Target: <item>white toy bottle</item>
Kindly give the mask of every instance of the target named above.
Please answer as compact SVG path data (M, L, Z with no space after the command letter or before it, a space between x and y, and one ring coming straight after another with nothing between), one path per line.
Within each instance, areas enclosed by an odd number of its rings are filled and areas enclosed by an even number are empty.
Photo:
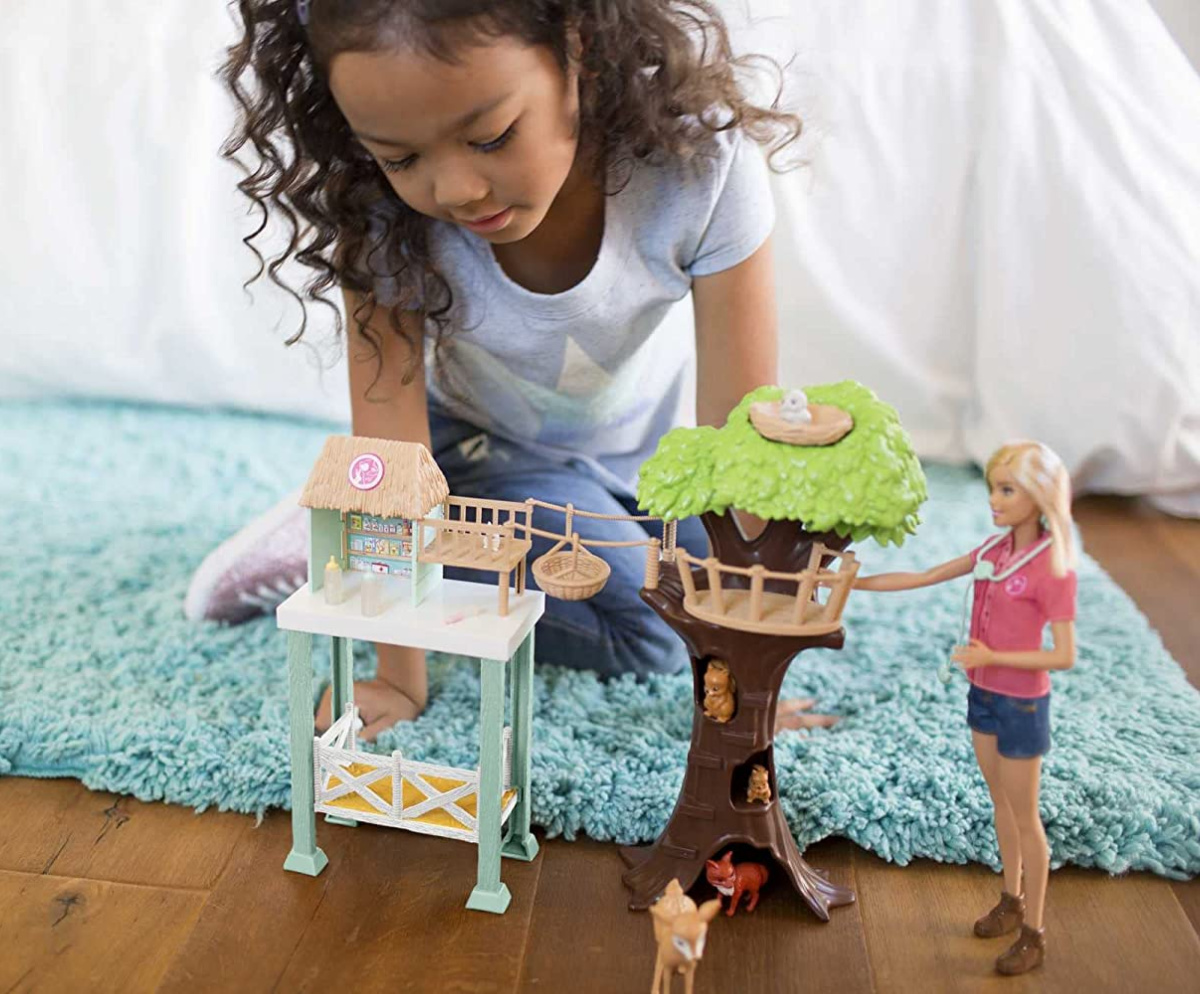
M365 616L370 617L380 614L384 608L383 597L383 577L372 572L364 575L360 588L361 613Z
M340 605L344 599L344 580L343 573L337 561L335 556L331 555L329 560L324 569L324 575L323 588L325 596L325 602L329 605Z

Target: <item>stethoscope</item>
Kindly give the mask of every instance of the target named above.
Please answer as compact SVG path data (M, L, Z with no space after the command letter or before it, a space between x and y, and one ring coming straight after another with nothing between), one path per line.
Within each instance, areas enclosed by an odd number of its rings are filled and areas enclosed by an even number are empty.
M993 561L983 559L985 554L1011 535L1010 531L992 537L978 551L972 573L972 582L965 587L960 626L960 633L955 645L965 644L968 631L968 621L969 599L977 581L998 583L1006 580L1052 545L1051 535L1037 543L1028 551L997 573ZM951 660L947 659L939 665L938 676L942 684L948 684L951 680L954 670Z

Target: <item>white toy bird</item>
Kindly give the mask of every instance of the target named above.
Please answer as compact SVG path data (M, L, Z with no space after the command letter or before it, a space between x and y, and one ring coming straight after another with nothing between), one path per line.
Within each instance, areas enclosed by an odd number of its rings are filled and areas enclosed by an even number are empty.
M780 415L782 419L792 424L806 424L812 422L812 415L808 408L808 399L803 389L793 389L786 394L780 403Z

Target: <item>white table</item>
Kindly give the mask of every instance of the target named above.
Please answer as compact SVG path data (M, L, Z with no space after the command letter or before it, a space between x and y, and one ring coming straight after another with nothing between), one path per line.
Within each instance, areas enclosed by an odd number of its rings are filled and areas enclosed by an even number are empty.
M316 876L328 862L316 843L312 689L312 637L319 634L332 637L332 717L338 717L352 700L351 639L359 639L479 658L481 667L478 817L478 878L466 907L503 914L511 898L500 878L501 855L531 861L539 849L530 829L530 766L534 627L544 612L544 593L529 590L512 599L507 617L497 615L495 585L444 579L416 608L411 605L405 580L386 578L384 611L370 618L362 615L356 583L348 584L348 597L342 604L328 605L322 592L312 593L307 583L277 608L278 627L288 632L292 782L291 786L293 845L284 869ZM518 793L504 838L501 821L503 730L505 702L505 668L509 663L512 706L512 786Z

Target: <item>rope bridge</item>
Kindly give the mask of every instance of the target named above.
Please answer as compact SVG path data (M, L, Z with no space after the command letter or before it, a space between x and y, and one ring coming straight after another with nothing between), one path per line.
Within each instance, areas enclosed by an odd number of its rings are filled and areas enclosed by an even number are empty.
M785 635L823 635L837 630L859 566L854 552L839 552L814 542L807 568L798 572L771 571L761 565L739 567L727 565L714 557L697 558L676 545L676 522L649 515L604 514L530 498L520 502L450 496L441 506L442 518L426 518L416 523L420 560L496 572L500 585L500 614L507 614L509 578L515 569L518 594L525 589L525 560L535 535L556 543L532 564L533 573L544 593L567 601L592 598L602 590L611 572L609 565L589 549L646 547L644 586L651 591L659 586L661 563L675 563L683 586L685 609L694 616L737 630ZM580 537L574 525L580 519L661 524L662 537L618 541ZM533 526L533 511L538 508L564 514L564 531L550 531ZM697 589L693 568L707 576L707 589ZM795 585L794 594L766 589L768 585ZM835 558L841 561L836 571L823 568L822 563ZM428 545L423 544L425 527L436 533ZM724 582L733 575L744 579L735 585ZM827 599L822 603L820 593L828 589Z

